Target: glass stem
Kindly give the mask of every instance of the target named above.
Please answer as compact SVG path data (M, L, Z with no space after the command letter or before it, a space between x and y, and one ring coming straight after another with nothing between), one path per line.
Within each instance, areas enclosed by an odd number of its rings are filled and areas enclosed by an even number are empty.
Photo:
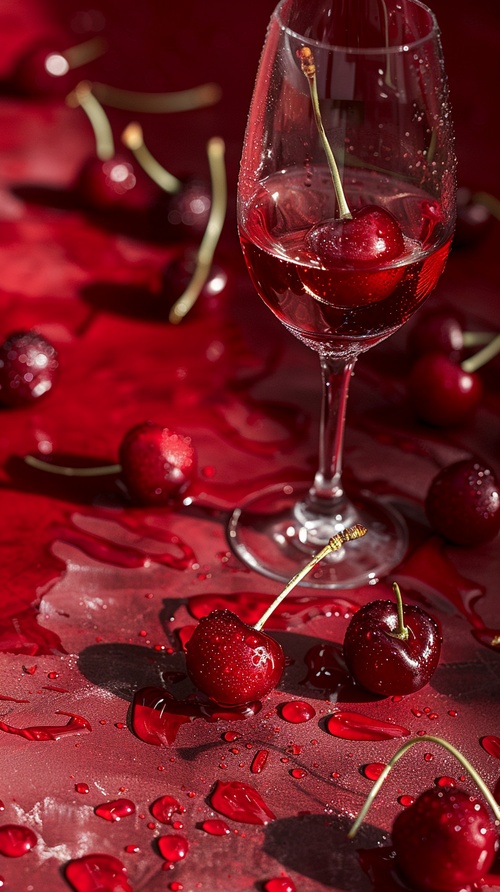
M347 503L342 486L342 466L346 408L350 381L357 357L320 357L323 389L319 450L319 465L309 494L308 503L311 508L322 513L331 513L332 509L341 515Z

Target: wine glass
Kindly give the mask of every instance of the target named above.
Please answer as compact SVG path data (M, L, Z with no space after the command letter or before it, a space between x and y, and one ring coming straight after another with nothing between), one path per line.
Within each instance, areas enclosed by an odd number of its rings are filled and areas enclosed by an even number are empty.
M353 489L345 492L341 475L345 411L351 374L358 356L400 328L433 290L446 262L454 227L456 182L452 126L438 27L433 13L418 0L281 0L271 18L257 76L244 143L238 189L238 225L242 249L252 281L262 300L294 336L319 354L323 387L318 470L312 482L275 486L249 497L231 516L228 531L230 545L246 564L270 578L285 580L298 571L332 535L360 521L369 530L365 536L347 544L320 565L304 584L320 588L347 588L377 581L401 560L407 544L405 523L388 499Z

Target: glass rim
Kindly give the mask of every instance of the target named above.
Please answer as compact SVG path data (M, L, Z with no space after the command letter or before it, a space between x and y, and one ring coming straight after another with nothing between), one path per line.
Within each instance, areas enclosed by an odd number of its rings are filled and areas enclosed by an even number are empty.
M295 31L284 23L281 18L282 7L290 0L281 0L272 15L278 22L281 29L298 40L313 45L318 48L333 51L340 51L354 55L384 55L410 51L435 38L439 33L439 28L435 14L427 5L419 0L406 0L411 4L420 8L429 15L431 25L428 32L423 36L408 43L396 44L392 46L369 47L365 48L344 46L340 44L333 44L308 37Z

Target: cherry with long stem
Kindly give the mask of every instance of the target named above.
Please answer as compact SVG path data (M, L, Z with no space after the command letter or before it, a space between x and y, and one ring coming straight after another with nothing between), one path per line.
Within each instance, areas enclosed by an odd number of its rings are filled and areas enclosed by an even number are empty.
M365 535L366 529L359 523L333 536L288 583L255 624L250 627L230 610L215 610L201 619L186 646L186 669L194 685L213 701L224 706L233 708L261 699L277 686L285 667L285 656L279 643L262 631L264 624L293 588L298 585L317 564L330 554L341 549L343 545Z
M348 833L348 838L354 838L369 810L374 800L392 769L403 755L416 744L424 742L436 744L442 747L458 760L461 765L469 774L491 808L497 821L500 821L500 806L489 789L476 770L460 751L444 739L431 735L423 735L419 737L405 742L385 766L372 788L362 808Z

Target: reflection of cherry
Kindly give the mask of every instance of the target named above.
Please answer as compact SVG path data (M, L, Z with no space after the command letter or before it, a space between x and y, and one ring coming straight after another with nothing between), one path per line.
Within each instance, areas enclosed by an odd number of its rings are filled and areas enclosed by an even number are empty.
M365 534L367 530L359 524L334 536L285 587L254 626L249 626L228 610L215 610L201 620L186 645L186 668L193 683L212 700L224 706L235 707L260 699L268 694L278 684L285 666L285 657L280 645L262 631L264 624L284 598L307 574L313 566L333 551L340 549L342 545Z
M59 367L58 357L55 348L40 334L34 331L18 331L10 335L0 347L0 402L10 406L20 406L28 404L43 396L51 390Z
M417 606L405 606L404 613L399 587L395 583L393 587L397 602L379 600L367 603L354 614L346 631L344 642L344 657L348 668L355 681L369 691L387 696L406 694L418 690L428 683L438 664L441 650L441 638L437 624L433 618Z
M480 882L493 863L499 844L498 830L483 801L458 788L435 787L422 793L413 804L398 815L393 824L392 839L396 857L396 864L406 879L422 892L459 892ZM493 812L496 822L500 821L500 807L480 776L464 756L446 740L429 735L423 735L403 744L381 772L348 835L351 839L355 835L389 772L399 759L414 745L425 742L439 745L453 755L472 778Z
M425 510L430 524L435 531L449 541L458 545L477 545L493 539L500 529L500 489L496 478L492 470L474 459L464 459L448 466L439 472L430 485L425 502Z

